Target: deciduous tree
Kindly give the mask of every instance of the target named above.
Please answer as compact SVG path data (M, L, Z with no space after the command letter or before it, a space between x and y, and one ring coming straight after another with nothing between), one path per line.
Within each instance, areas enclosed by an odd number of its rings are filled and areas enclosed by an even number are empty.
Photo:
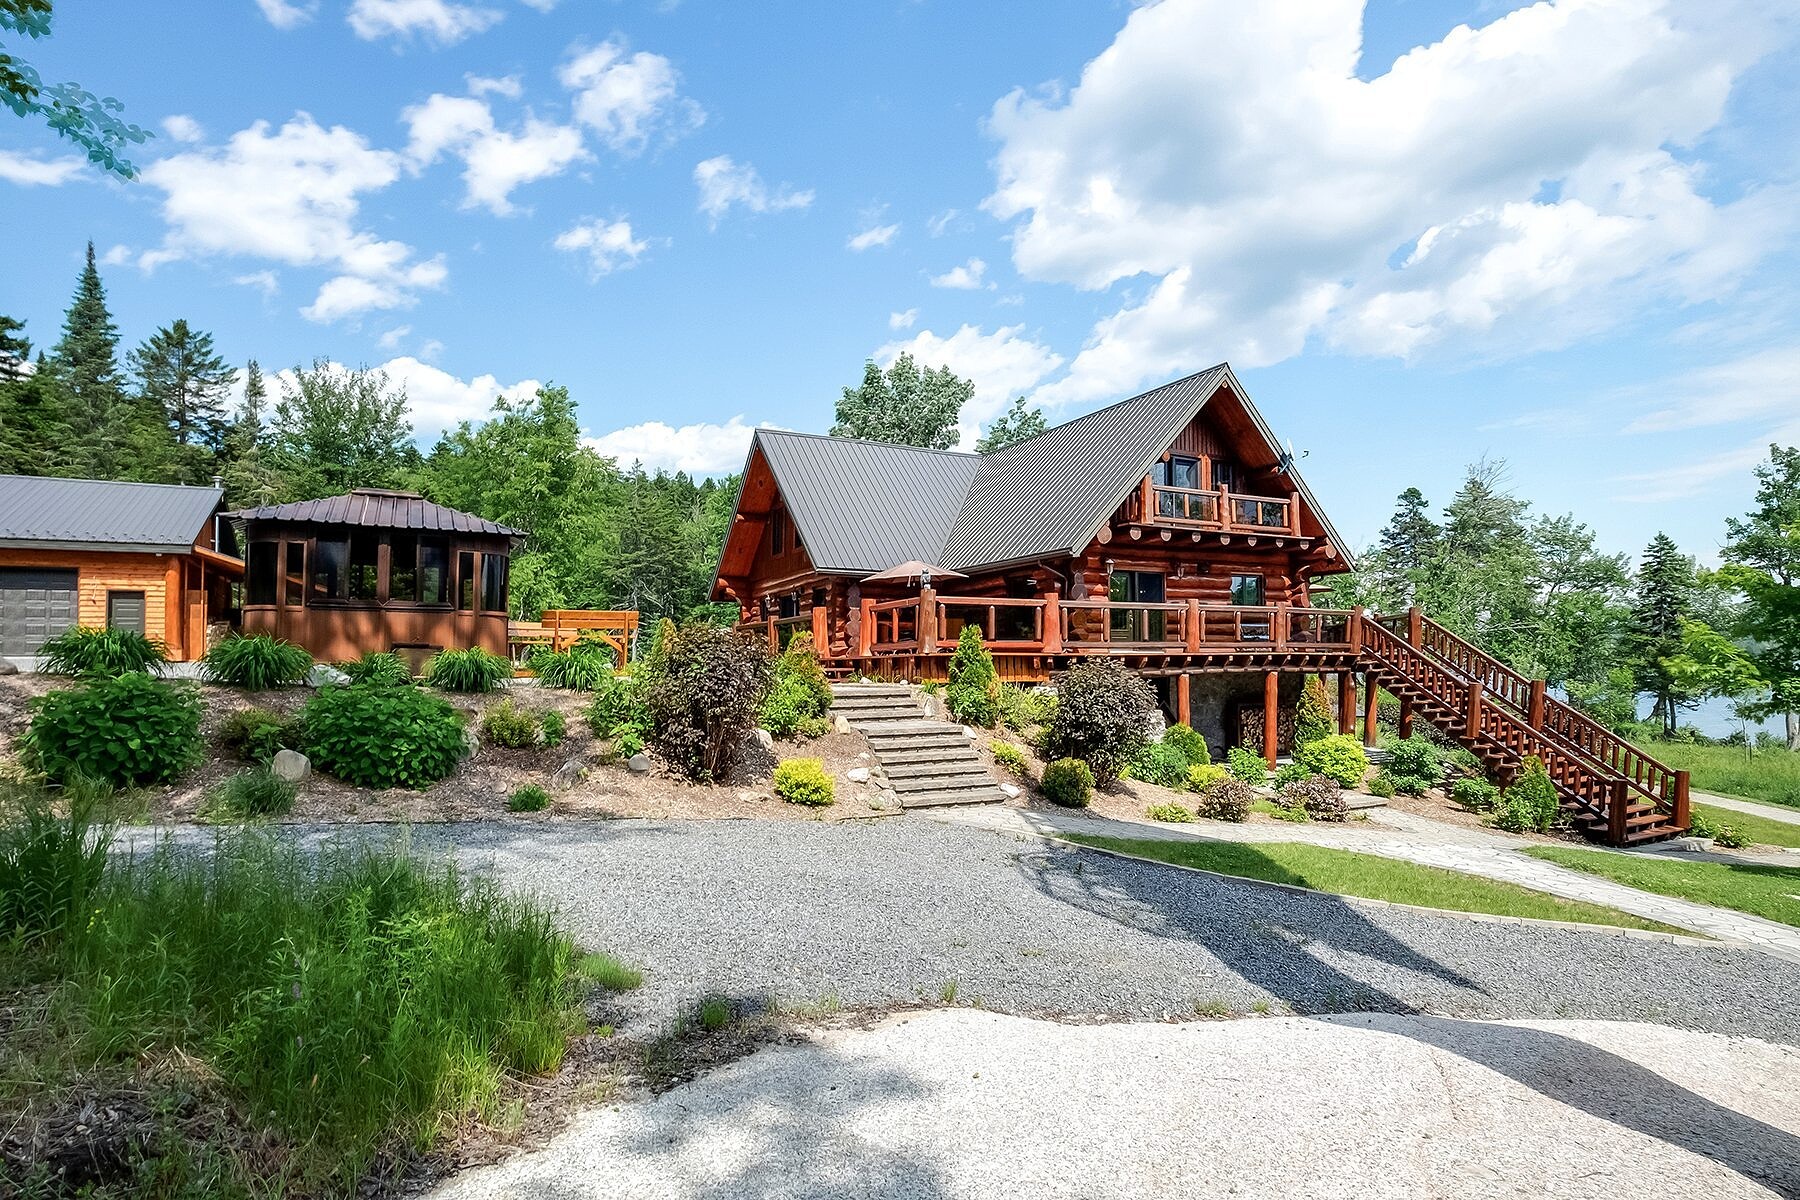
M957 417L973 393L973 384L943 367L921 370L908 353L901 353L884 373L872 360L866 361L862 385L844 389L836 408L832 435L946 450L957 443Z

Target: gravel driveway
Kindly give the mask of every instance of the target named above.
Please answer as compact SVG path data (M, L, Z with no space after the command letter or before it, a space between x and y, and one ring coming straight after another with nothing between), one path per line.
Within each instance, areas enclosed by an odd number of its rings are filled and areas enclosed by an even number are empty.
M452 846L463 863L553 902L584 946L615 952L646 969L645 986L623 999L625 1029L642 1033L706 992L757 1003L771 996L796 1005L833 1000L849 1006L939 1001L953 983L956 1002L1005 1012L1072 1019L1191 1018L1199 1011L1434 1013L1460 1017L1637 1020L1800 1043L1800 966L1734 948L1671 944L1602 933L1471 921L1275 890L924 819L898 816L872 825L741 822L506 822L416 828L412 840L422 850Z

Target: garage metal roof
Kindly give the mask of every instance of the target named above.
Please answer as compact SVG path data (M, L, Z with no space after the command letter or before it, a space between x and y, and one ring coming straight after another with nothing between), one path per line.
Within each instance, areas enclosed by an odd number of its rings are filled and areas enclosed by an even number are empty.
M440 531L510 537L524 536L519 531L478 516L434 503L415 493L384 489L360 488L338 496L239 510L227 515L242 520L344 525L392 529Z
M126 551L185 552L191 549L219 505L222 493L217 488L52 477L0 475L0 545Z

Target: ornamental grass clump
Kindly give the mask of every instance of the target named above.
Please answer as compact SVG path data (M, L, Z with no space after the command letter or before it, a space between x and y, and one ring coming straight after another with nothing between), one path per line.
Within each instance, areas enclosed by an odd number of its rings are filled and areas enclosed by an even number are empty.
M539 812L547 808L552 800L549 793L540 785L526 785L515 790L508 798L507 807L510 812L519 813Z
M412 672L406 661L396 651L382 652L368 652L357 659L336 664L337 669L345 675L350 682L386 686L410 686L413 682Z
M31 943L61 937L74 919L86 920L106 868L113 831L102 815L111 789L77 776L59 791L65 812L60 815L50 790L9 784L0 793L0 937Z
M216 819L243 820L285 815L290 812L297 797L297 786L294 782L276 775L266 766L255 766L231 777L213 791L207 805L208 815Z
M150 639L136 630L74 626L46 641L39 650L41 673L89 678L112 677L128 673L161 674L167 663L166 647L160 640Z
M482 693L493 690L502 680L511 676L513 667L509 661L480 647L470 647L465 649L446 649L434 655L427 668L427 680L433 686L442 690L461 693Z
M1157 709L1155 692L1147 682L1113 660L1105 659L1078 663L1067 671L1059 684L1057 705L1044 743L1049 754L1060 758L1079 759L1090 769L1095 783L1110 784L1150 739L1149 730Z
M615 670L616 654L611 645L597 638L582 638L565 650L553 650L548 647L540 647L531 654L528 664L541 686L592 693L612 677Z
M995 725L1000 715L1001 686L992 657L985 646L979 628L971 623L962 627L956 650L949 663L945 702L952 715L965 724L987 728Z
M78 776L119 787L161 783L174 779L196 761L200 751L200 704L192 685L165 682L132 672L114 677L96 677L75 688L55 691L29 701L32 716L20 751L25 764L53 780L62 781Z
M208 682L255 691L266 690L295 684L301 681L313 665L313 659L305 649L283 640L263 635L228 637L210 649L202 660L202 675Z
M324 687L309 700L302 714L306 750L316 767L349 783L370 788L406 787L420 790L451 774L468 749L463 724L453 708L441 698L423 690L366 684Z

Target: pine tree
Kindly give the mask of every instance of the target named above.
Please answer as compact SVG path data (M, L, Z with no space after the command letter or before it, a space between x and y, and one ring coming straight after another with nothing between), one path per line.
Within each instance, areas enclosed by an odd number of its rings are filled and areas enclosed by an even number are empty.
M53 349L50 364L65 402L64 420L69 444L65 448L69 467L77 474L103 478L119 478L124 462L117 426L129 411L117 360L118 332L107 306L91 241L87 244L85 263L64 322L62 337Z
M139 381L139 396L146 406L159 410L177 445L205 452L191 457L197 462L204 458L209 474L213 456L222 449L226 425L224 407L226 395L236 374L215 351L211 333L192 330L185 319L179 319L159 330L129 355L129 366Z
M1437 546L1443 530L1426 515L1427 502L1419 488L1409 486L1398 498L1394 514L1380 535L1373 573L1385 600L1394 607L1403 607L1413 602L1418 579Z
M1674 734L1679 708L1693 704L1694 698L1665 663L1681 653L1683 645L1683 624L1692 617L1697 586L1696 566L1692 559L1681 554L1675 541L1661 532L1645 548L1634 581L1631 620L1625 640L1635 687L1656 697L1651 718L1659 720L1666 735Z
M244 394L236 414L224 433L219 469L228 503L231 507L252 507L277 502L283 493L282 479L271 465L263 443L267 405L266 384L258 363L250 359L245 370Z
M1769 461L1757 467L1756 508L1744 517L1728 519L1725 563L1712 577L1738 597L1730 632L1744 648L1764 686L1765 699L1739 708L1752 714L1785 716L1788 749L1800 751L1800 449L1771 444Z
M30 361L31 342L23 336L24 322L10 316L0 315L0 383L20 380L30 374Z

